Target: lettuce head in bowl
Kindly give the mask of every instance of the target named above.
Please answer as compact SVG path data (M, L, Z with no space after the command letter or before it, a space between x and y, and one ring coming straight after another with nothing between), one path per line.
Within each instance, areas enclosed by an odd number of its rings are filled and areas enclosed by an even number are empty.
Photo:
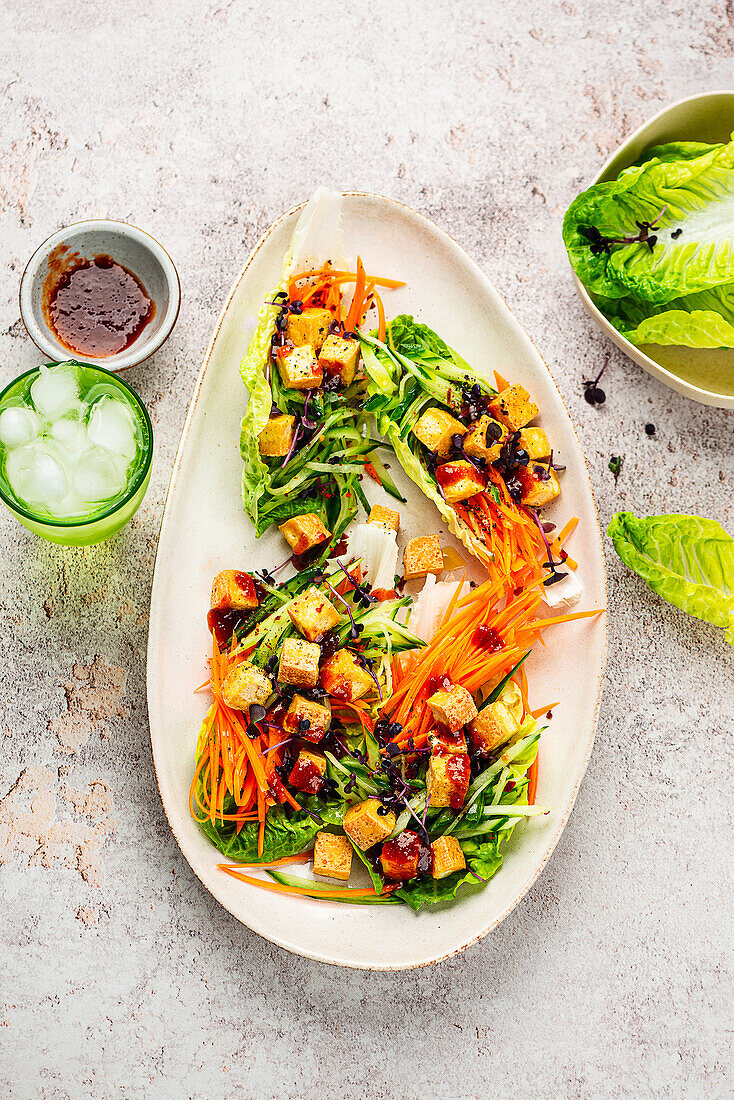
M572 202L564 218L563 237L573 269L601 313L632 345L679 345L695 348L734 348L734 140L711 145L688 140L650 147L638 163L623 170L616 179L592 185Z

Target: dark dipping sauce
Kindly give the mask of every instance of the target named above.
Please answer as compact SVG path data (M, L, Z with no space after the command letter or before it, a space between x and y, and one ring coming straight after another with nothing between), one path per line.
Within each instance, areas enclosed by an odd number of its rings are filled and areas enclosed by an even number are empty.
M68 267L62 270L47 291L47 321L61 343L74 353L95 358L107 358L130 347L155 315L155 305L136 276L108 255L98 255L92 260L76 256Z

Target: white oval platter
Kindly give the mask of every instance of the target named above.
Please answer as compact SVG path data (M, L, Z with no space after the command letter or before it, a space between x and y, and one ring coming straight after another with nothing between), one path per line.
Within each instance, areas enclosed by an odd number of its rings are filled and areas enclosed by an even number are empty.
M193 395L174 464L159 541L151 603L147 675L152 752L161 798L173 833L187 861L206 888L235 918L272 942L301 955L338 965L386 970L423 966L453 955L481 938L512 911L548 861L571 811L592 750L605 666L607 641L605 615L549 628L546 648L538 647L528 663L532 706L561 701L541 741L538 803L550 807L550 814L519 824L507 848L503 867L487 887L450 905L427 908L416 914L402 906L355 906L270 893L237 881L216 868L221 858L189 815L188 796L198 729L207 707L207 695L193 691L206 677L205 659L211 644L206 622L212 575L222 568L258 569L283 562L287 549L277 531L257 540L240 504L239 424L247 398L238 371L254 319L265 295L276 287L299 207L285 213L262 237L237 277L214 330ZM344 202L344 255L361 255L367 269L407 281L405 288L385 294L388 316L408 311L434 328L469 361L492 368L526 386L541 407L541 421L566 469L560 503L547 516L561 522L574 515L581 518L568 549L579 562L585 592L579 608L606 608L606 581L600 530L585 461L560 394L540 355L479 268L454 241L427 219L394 200L366 193L347 193ZM435 510L392 461L391 469L409 503L400 507L402 538L429 531L445 531ZM369 484L374 499L382 490Z

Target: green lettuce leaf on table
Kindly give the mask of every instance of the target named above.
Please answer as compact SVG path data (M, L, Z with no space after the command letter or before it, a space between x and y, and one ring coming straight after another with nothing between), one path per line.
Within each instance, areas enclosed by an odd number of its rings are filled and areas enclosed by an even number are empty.
M607 531L619 556L628 567L640 575L654 592L689 614L723 629L727 643L734 645L734 540L717 521L691 515L673 514L638 518L628 511L614 515Z

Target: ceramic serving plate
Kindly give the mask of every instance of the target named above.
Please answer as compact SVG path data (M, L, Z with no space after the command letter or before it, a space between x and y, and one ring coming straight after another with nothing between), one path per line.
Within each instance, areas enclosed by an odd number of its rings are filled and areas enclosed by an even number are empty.
M704 404L722 408L734 408L734 349L697 349L680 346L644 345L637 347L620 334L596 306L575 273L573 278L582 302L593 319L612 341L630 358L665 385L690 398ZM633 133L605 164L592 183L600 183L616 179L622 170L634 164L649 147L677 140L713 143L729 141L734 128L734 91L701 93L677 102L666 108Z
M551 808L549 814L518 825L506 853L504 866L486 888L447 906L429 908L417 914L402 906L355 906L274 894L237 881L216 868L221 858L189 815L188 797L198 730L208 705L206 695L193 691L206 677L205 659L212 645L206 624L212 575L225 566L251 570L282 563L287 550L277 530L257 541L240 505L239 426L247 395L237 373L258 308L279 282L283 260L300 207L285 213L262 237L239 274L216 325L195 390L176 457L162 525L152 594L148 662L148 697L153 758L163 804L175 838L200 881L226 909L252 930L295 953L338 965L389 970L421 966L455 954L483 936L507 916L529 888L551 855L570 813L592 749L606 657L605 616L548 628L546 650L539 646L528 665L533 707L561 701L541 742L538 802ZM406 281L406 288L385 295L390 316L405 310L432 325L471 362L482 363L527 386L542 409L542 422L567 469L556 518L581 517L569 546L586 587L580 608L606 607L606 584L600 531L584 459L558 390L536 349L477 266L450 238L427 219L391 199L351 192L344 200L344 255L362 255L366 268ZM391 470L409 503L402 506L402 538L437 530L453 545L435 510L392 461ZM383 490L364 481L376 501Z

